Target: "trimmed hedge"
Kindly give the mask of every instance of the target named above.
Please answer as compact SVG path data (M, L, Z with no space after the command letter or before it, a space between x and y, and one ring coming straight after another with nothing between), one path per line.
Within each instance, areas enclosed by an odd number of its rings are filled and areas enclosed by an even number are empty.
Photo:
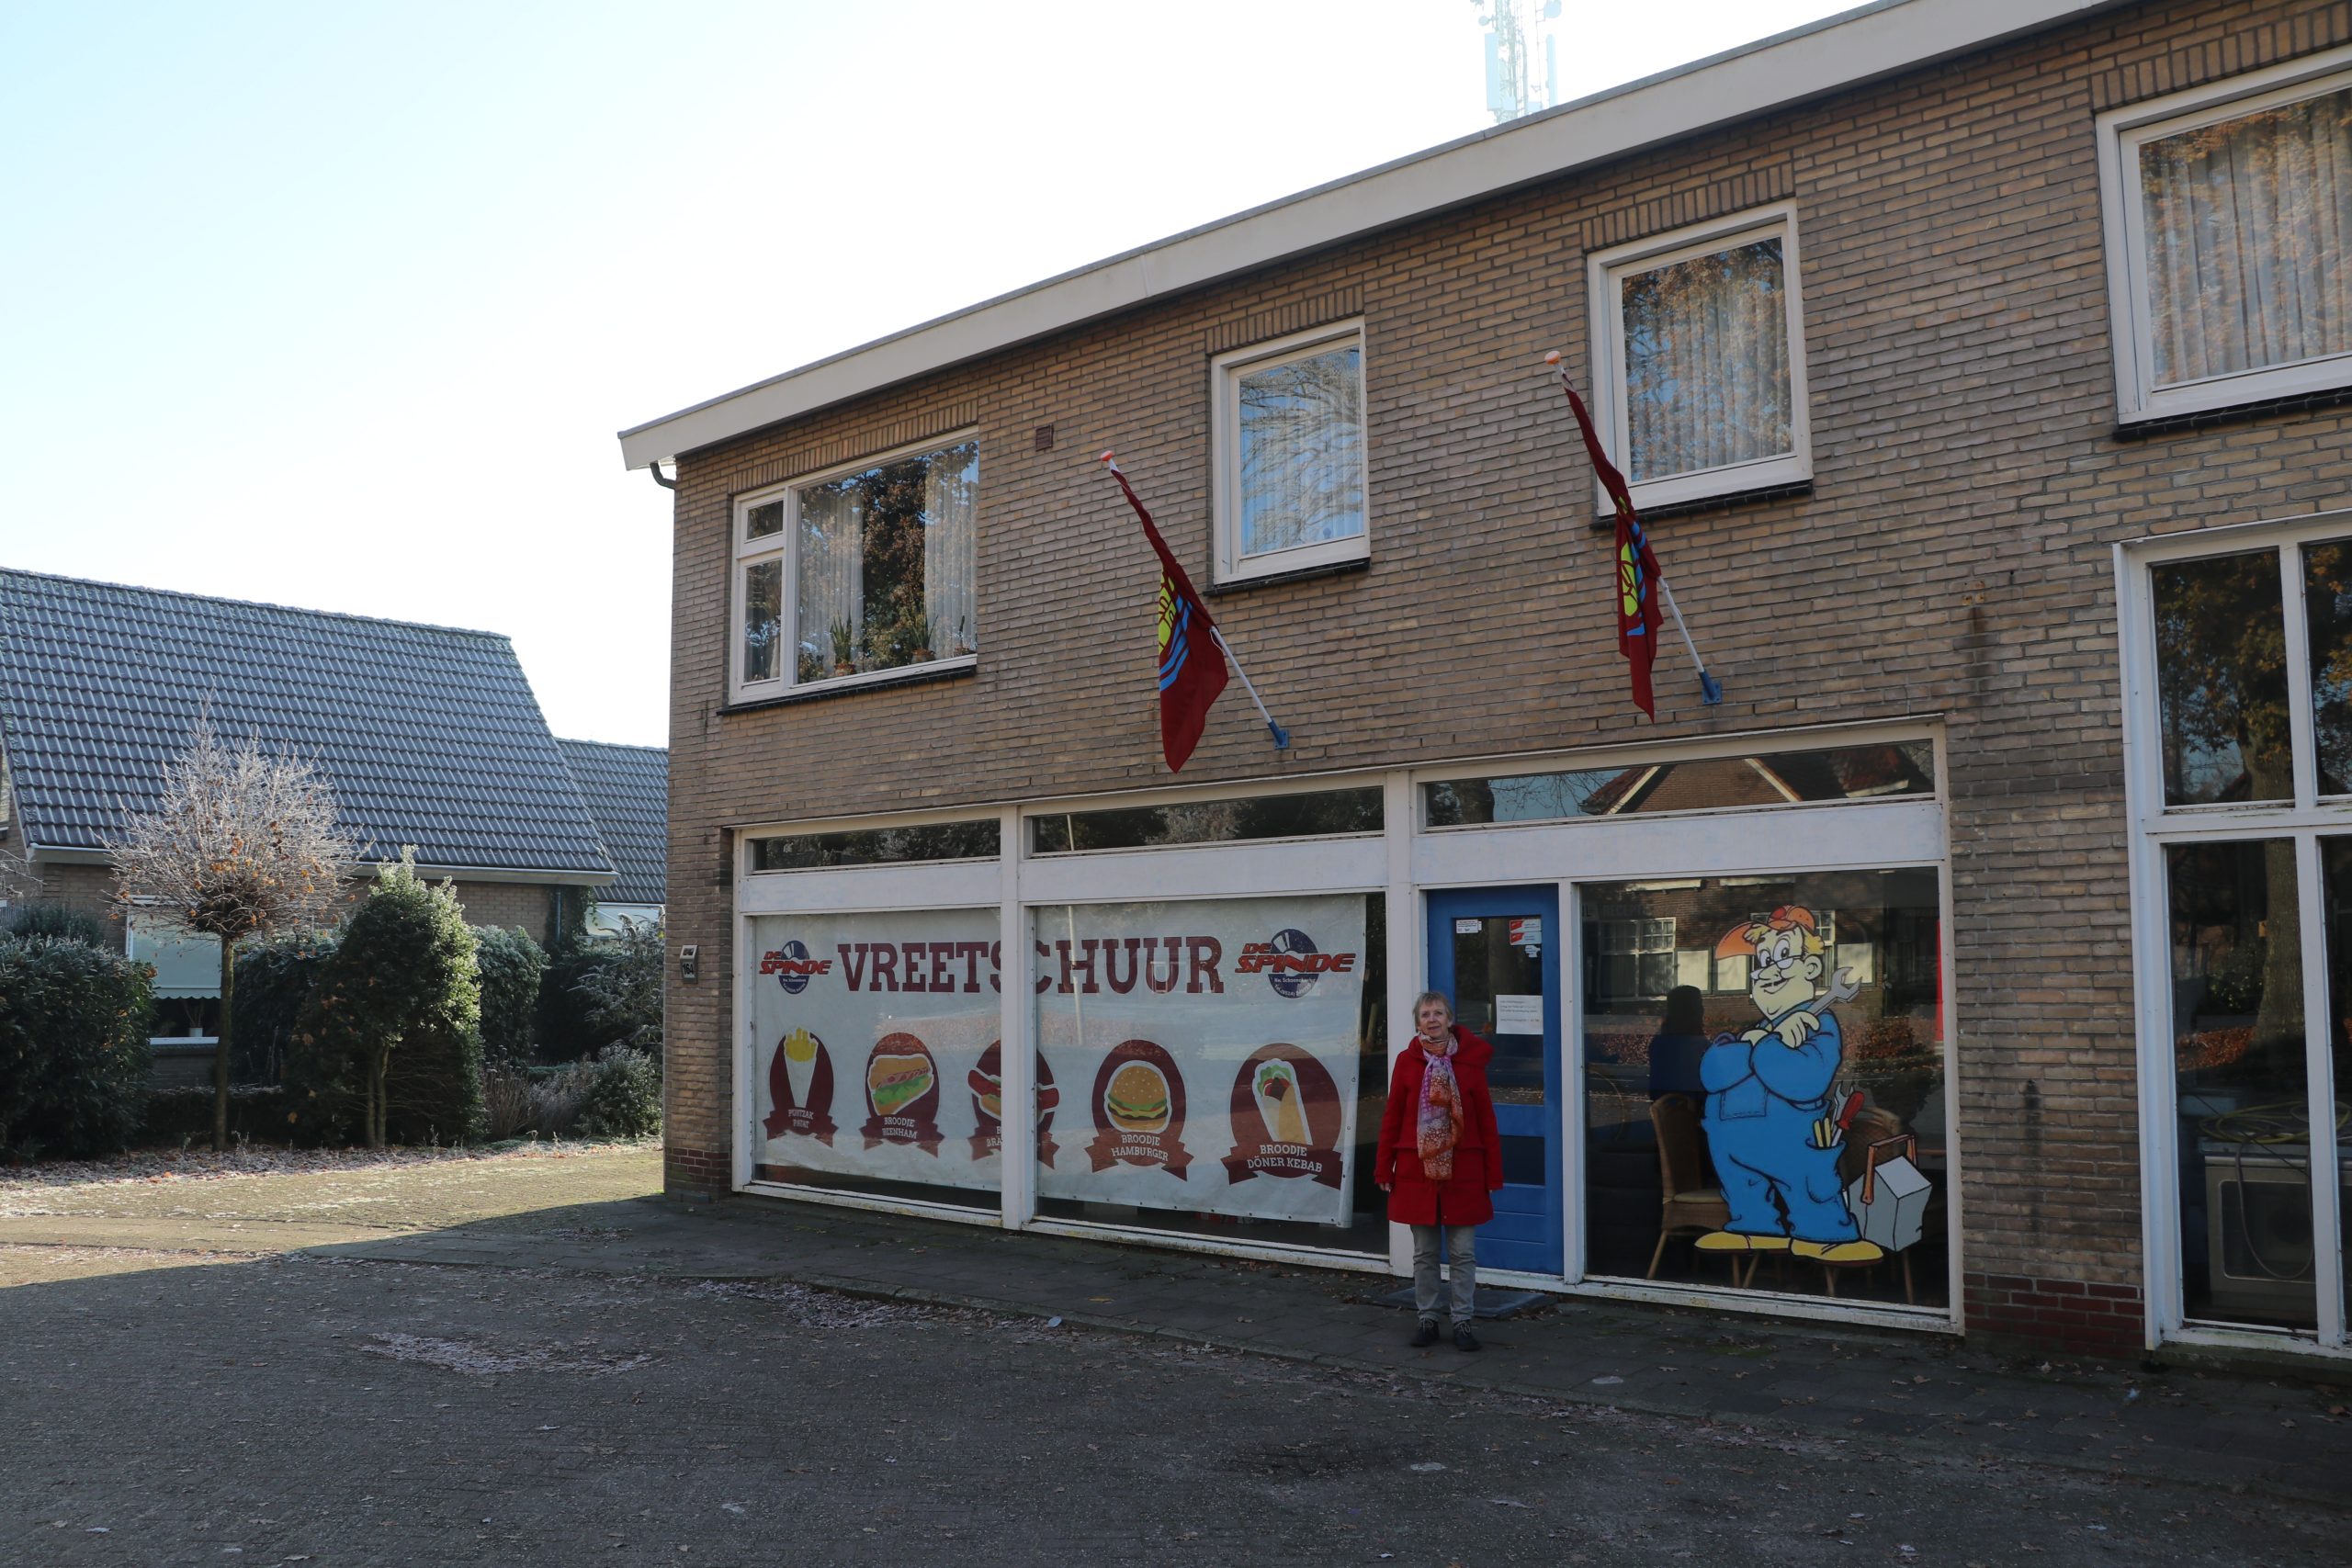
M0 935L10 937L46 937L79 942L93 947L107 947L108 935L101 922L93 917L72 910L62 905L35 903L11 907L0 919Z
M232 1079L236 1084L277 1086L284 1079L288 1045L294 1037L300 1012L314 989L319 976L340 943L334 932L307 932L247 942L238 952L232 1046Z
M521 1068L531 1062L536 1037L539 993L548 958L537 943L520 929L476 928L481 999L481 1031L484 1059L493 1068Z
M152 969L119 954L78 941L39 936L0 939L0 1152L20 1158L91 1156L122 1150L139 1127L151 1063L148 1038L153 1012Z
M155 1089L147 1094L139 1140L143 1146L179 1147L193 1144L209 1144L213 1126L214 1095L211 1087L189 1085ZM231 1087L228 1126L232 1140L283 1144L289 1131L285 1090L275 1085L243 1084Z

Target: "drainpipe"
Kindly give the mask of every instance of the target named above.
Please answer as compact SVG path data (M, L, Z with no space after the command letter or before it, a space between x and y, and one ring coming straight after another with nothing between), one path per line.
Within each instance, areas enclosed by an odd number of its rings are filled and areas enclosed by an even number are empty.
M662 475L659 463L649 465L649 470L655 481L666 489L673 491L677 488L677 480L673 478L666 478Z

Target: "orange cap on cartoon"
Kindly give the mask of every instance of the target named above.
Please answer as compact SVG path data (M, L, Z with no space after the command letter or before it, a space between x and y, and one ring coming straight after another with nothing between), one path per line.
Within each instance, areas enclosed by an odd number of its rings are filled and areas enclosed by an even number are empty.
M1802 931L1804 940L1804 952L1808 954L1819 954L1825 947L1818 934L1816 919L1809 908L1782 905L1762 919L1747 921L1726 932L1715 947L1715 957L1753 956L1758 942L1778 931Z

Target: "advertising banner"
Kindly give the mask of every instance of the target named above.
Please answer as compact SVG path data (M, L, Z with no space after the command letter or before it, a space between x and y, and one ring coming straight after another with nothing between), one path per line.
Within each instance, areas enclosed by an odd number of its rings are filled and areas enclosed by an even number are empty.
M1356 1129L1365 931L1363 896L1076 906L1036 911L1035 987L1040 1053L1065 1093L1085 1099L1058 1106L1059 1146L1041 1153L1037 1189L1043 1197L1337 1224L1351 1219L1351 1157Z
M807 1172L993 1190L1001 1185L998 913L985 910L763 917L752 921L753 1139L756 1162Z

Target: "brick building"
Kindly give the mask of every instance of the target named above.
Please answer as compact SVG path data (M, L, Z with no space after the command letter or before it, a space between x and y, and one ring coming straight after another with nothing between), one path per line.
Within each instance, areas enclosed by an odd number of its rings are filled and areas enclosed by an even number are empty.
M1363 1167L1408 1002L1427 983L1497 1039L1508 1181L1481 1268L1531 1286L2128 1350L2166 1342L2345 1355L2343 1117L2352 975L2352 469L2344 390L2352 385L2352 5L1907 0L1878 6L1508 125L1040 284L623 433L630 465L676 461L670 931L696 956L669 992L669 1179L674 1189L775 1194L1393 1271L1404 1265ZM1231 689L1180 776L1162 763L1153 692L1156 567L1095 456L1114 446L1282 721L1283 750ZM1632 709L1615 645L1610 521L1541 354L1555 347L1592 400L1725 694L1709 705L1679 644L1660 654L1657 722Z
M157 965L159 1079L186 1076L214 1046L219 991L218 944L120 918L105 846L124 805L151 806L160 797L163 770L204 717L232 745L251 736L270 751L309 759L323 773L365 862L390 860L413 847L421 871L452 879L470 921L549 938L566 911L616 882L615 860L505 637L0 570L0 900L57 904L101 920L117 942ZM623 826L659 806L659 793L621 781L599 797ZM635 874L631 895L660 903L660 877Z

